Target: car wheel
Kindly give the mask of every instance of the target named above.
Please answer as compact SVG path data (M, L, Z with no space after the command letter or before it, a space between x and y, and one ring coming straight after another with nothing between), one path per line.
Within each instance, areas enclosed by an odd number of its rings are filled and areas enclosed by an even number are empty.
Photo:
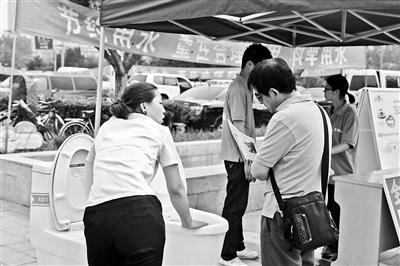
M210 127L213 129L222 129L222 115L221 115L217 117L214 122L212 126Z

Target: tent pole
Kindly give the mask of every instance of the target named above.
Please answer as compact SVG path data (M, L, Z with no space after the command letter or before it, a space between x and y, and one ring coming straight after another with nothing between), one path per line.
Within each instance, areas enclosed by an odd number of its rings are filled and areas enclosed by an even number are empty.
M11 115L12 95L13 84L14 74L15 63L16 43L16 35L17 35L15 31L13 31L13 46L12 50L11 69L10 77L9 92L8 107L7 120L6 127L5 146L5 153L7 153L8 149L9 128L11 121Z
M62 42L61 47L61 67L64 67L65 65L65 53L64 46L64 42Z
M53 45L53 49L54 61L54 72L58 71L57 70L57 55L55 47Z
M100 44L98 60L98 72L97 89L96 100L95 125L95 129L94 136L96 136L99 128L100 126L101 115L102 101L102 85L103 75L104 55L104 44L105 40L104 35L104 28L102 25L100 28Z
M296 32L297 31L293 31L292 34L292 71L294 75L295 73L295 57L296 41ZM296 26L294 26L294 29L296 30Z

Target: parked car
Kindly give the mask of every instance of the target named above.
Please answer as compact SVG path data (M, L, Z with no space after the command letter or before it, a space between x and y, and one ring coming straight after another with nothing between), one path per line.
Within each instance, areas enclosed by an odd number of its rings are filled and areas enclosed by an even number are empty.
M189 89L191 89L193 86L189 79L183 76L173 74L151 73L138 73L140 74L135 74L130 77L127 84L139 82L147 82L152 84L156 86L160 92L161 96L165 99L172 99Z
M24 73L20 73L14 76L13 89L13 99L17 99L24 98L23 95L27 95L31 89L35 89L38 97L43 98L51 97L55 99L90 97L96 96L97 82L93 76L74 73L41 72L26 72ZM1 91L1 97L8 97L10 77L9 77L0 83ZM108 95L110 90L106 88L103 91L103 95Z
M174 99L167 102L181 105L191 109L196 115L200 116L201 123L199 123L202 127L216 129L220 127L222 123L222 113L227 90L230 84L218 85L210 85L206 84L206 85L197 86L186 91ZM253 108L256 122L256 126L259 126L267 124L272 115L268 110L253 97Z
M230 79L210 79L205 82L208 84L210 85L208 86L229 86L232 82L234 80Z
M97 69L84 68L80 67L60 67L57 69L57 73L71 73L85 75L90 75L94 77L98 76L97 75ZM110 76L104 74L103 77L102 86L102 90L108 94L108 93L114 95L115 89L115 83L114 79ZM97 77L96 80L98 80Z
M299 92L304 95L307 94L309 94L313 100L319 104L321 106L328 112L331 106L331 102L326 100L325 96L324 87L317 87L305 88L301 86L296 86L298 92Z
M340 73L345 76L349 84L349 91L355 98L357 104L359 102L359 98L361 94L361 89L365 87L380 88L400 88L400 71L396 70L365 69L337 69L337 73ZM309 72L306 76L312 77ZM320 77L326 77L329 75L324 75ZM334 73L328 74L333 75Z

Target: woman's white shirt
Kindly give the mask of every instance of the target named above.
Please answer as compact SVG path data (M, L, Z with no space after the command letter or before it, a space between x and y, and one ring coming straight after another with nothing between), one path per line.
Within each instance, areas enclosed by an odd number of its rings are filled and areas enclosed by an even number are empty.
M94 142L94 148L89 154L88 159L94 159L93 164L93 184L90 191L87 206L92 206L115 199L129 196L142 195L155 195L154 191L149 185L155 174L158 163L163 167L179 163L179 156L176 150L172 137L168 128L157 123L151 118L145 115L132 112L126 120L112 117L100 127Z

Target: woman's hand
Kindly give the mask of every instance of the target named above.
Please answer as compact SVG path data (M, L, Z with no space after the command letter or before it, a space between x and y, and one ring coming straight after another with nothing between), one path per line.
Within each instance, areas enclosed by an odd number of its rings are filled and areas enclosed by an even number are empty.
M189 229L197 229L205 226L208 225L207 223L202 221L192 220L191 224L187 225L184 225L182 222L182 227Z

